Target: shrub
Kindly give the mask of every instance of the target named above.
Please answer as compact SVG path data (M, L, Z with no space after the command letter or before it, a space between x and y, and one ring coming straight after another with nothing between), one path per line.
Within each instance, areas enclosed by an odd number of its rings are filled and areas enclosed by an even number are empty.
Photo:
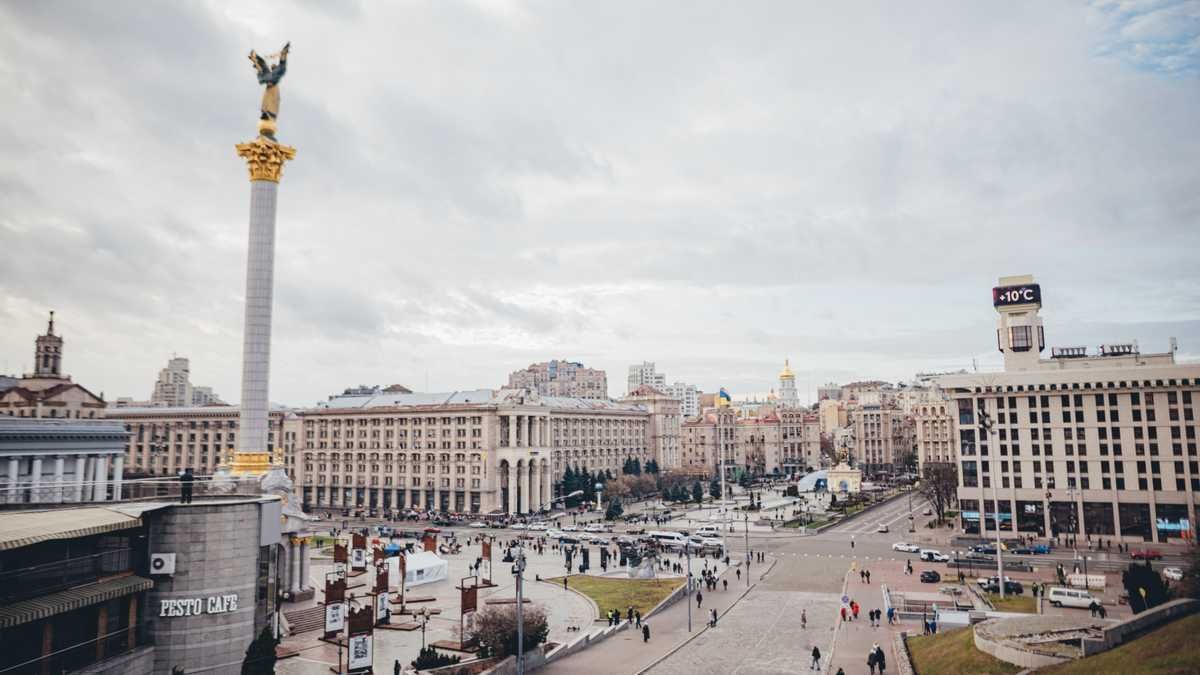
M443 655L437 652L433 646L427 646L420 651L417 659L410 663L416 670L424 670L457 664L461 661L461 657Z
M492 656L503 657L517 653L517 627L515 606L493 606L484 609L476 614L473 627L468 634L469 639L474 640ZM530 652L547 639L549 631L548 621L545 612L539 607L531 605L522 607L524 638L524 651Z

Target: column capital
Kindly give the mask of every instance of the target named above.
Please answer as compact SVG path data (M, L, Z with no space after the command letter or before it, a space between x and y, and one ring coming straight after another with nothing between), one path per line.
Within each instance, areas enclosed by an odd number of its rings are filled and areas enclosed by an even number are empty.
M259 136L252 141L235 145L237 154L246 160L251 181L267 181L279 183L282 174L284 162L294 158L296 151L293 147L280 144Z

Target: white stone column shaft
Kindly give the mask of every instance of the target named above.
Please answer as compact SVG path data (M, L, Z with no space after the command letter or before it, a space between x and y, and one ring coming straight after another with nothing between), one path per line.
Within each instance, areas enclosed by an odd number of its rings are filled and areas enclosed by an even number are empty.
M301 590L311 587L310 572L310 554L307 540L301 540L300 549L300 586Z
M514 462L509 462L507 475L508 493L508 510L510 514L517 514L517 468Z
M55 457L54 480L54 493L52 499L55 503L60 503L64 501L64 468L65 458L61 456Z
M42 468L43 460L41 456L34 456L31 463L30 486L30 502L40 503L46 501L41 493L41 486Z
M76 456L75 477L75 484L73 496L75 502L81 502L85 500L84 485L87 479L87 475L88 459L86 455Z
M289 552L290 580L289 589L293 594L299 592L300 588L300 558L298 545L293 541L289 539Z
M96 501L105 501L107 497L108 466L108 457L105 455L99 455L96 459L96 477L94 497Z
M113 480L113 501L122 500L122 489L123 473L124 455L118 455L114 457Z
M268 444L268 399L271 338L276 211L278 183L268 180L252 180L251 185L251 204L250 208L244 319L242 384L237 449L242 452L266 452L271 450Z
M19 459L11 456L8 460L8 465L7 474L8 478L7 485L8 489L5 500L9 503L19 503L21 500L21 495L18 489L19 483Z
M516 447L516 416L511 414L507 415L506 416L508 423L508 447Z
M521 513L528 513L529 509L529 499L530 495L529 484L530 475L528 462L521 465L521 470L519 474L519 478L521 487L521 493L519 497L519 508Z

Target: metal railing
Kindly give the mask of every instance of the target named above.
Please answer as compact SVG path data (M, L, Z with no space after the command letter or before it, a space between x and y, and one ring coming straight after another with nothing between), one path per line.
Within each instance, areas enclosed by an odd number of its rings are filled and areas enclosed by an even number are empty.
M122 548L20 568L10 569L0 572L0 604L5 605L93 582L103 577L131 570L130 549Z
M15 484L0 484L0 508L13 505L40 506L63 504L84 504L117 501L160 500L178 501L187 483L181 482L177 476L163 476L121 479L120 488L120 500L114 500L116 491L112 480L76 482L57 484L22 482ZM259 493L236 489L230 490L226 486L211 482L212 476L194 475L195 480L190 484L193 498L242 496ZM103 498L93 498L95 486L102 486ZM76 498L77 492L82 492L81 499Z
M148 624L143 622L136 625L121 629L53 651L49 654L13 663L7 655L0 653L0 675L36 673L63 673L78 670L97 663L120 656L137 648L151 644L148 633Z

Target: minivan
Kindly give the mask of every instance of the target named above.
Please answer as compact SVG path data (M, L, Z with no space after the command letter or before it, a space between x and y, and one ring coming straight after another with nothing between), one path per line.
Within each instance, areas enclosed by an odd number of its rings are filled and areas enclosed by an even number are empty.
M1048 597L1051 604L1060 607L1064 606L1082 608L1089 608L1094 603L1100 604L1098 600L1086 590L1057 587L1052 587L1049 592Z
M658 531L651 531L648 536L658 542L660 546L670 549L680 548L684 547L687 542L687 538L682 534L678 532Z
M703 525L696 530L697 535L705 537L719 537L721 533L719 527L714 525Z

